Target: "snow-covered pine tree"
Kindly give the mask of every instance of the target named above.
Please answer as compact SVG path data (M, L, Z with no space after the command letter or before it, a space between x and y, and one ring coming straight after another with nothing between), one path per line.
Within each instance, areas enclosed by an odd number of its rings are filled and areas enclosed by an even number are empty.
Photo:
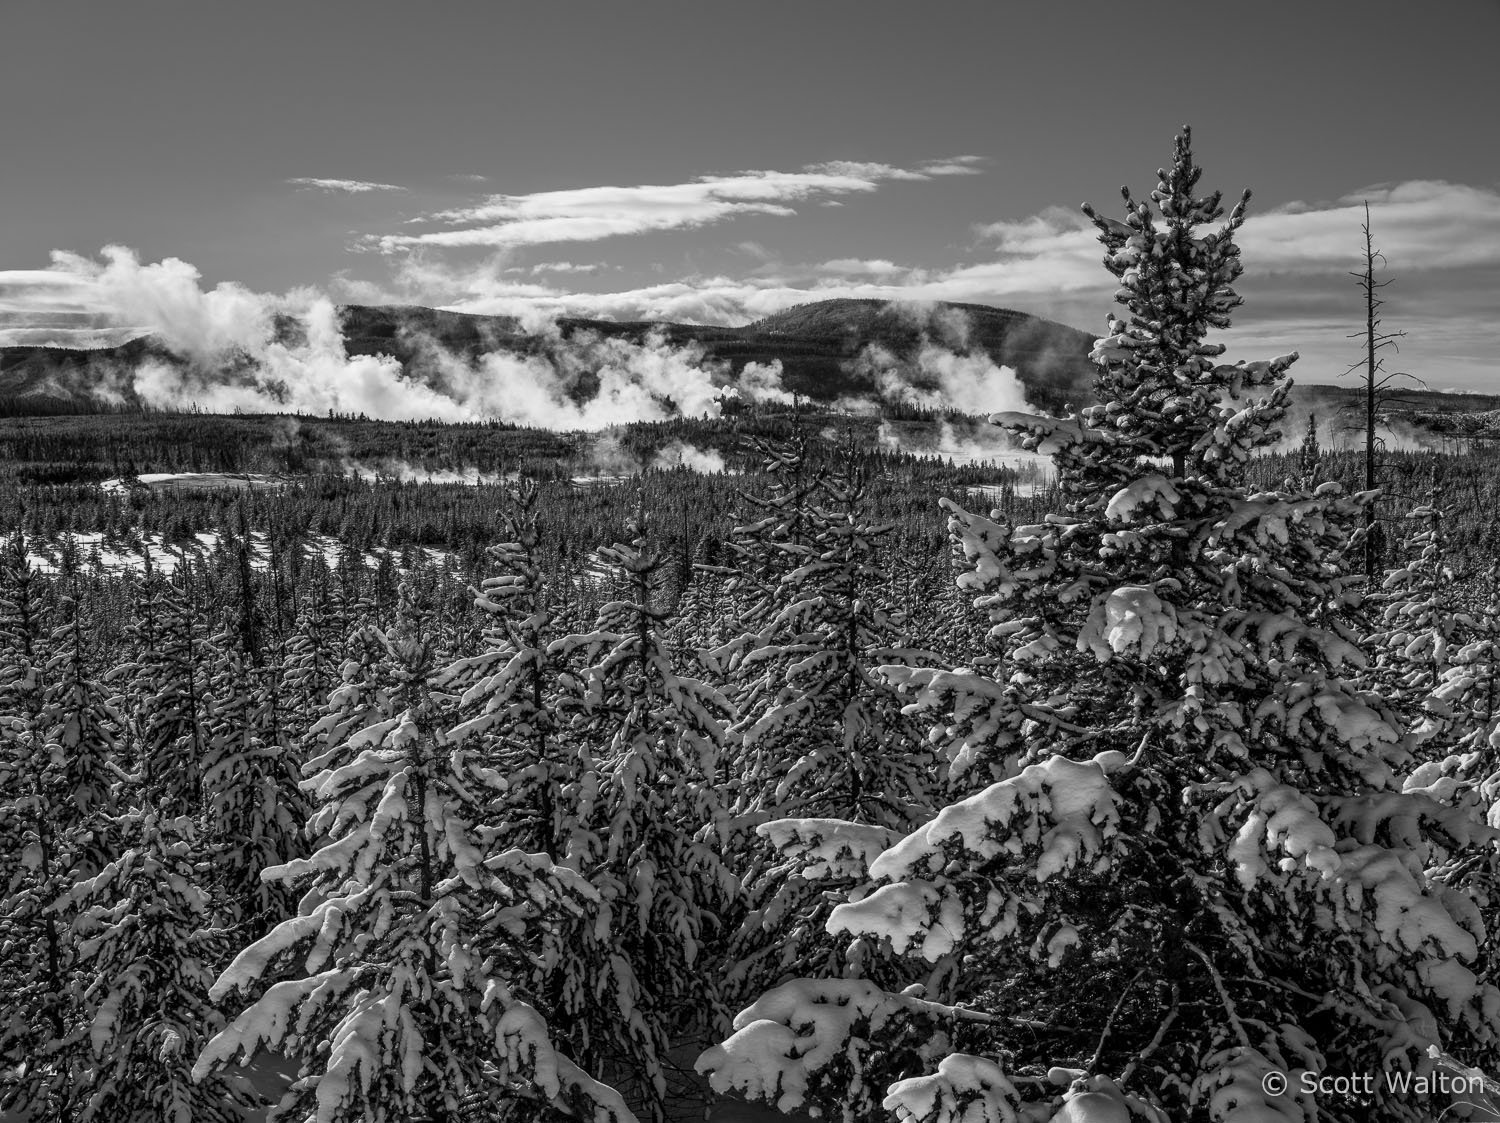
M124 720L91 666L83 618L75 592L59 598L58 611L65 621L51 635L51 653L43 673L46 681L43 712L48 734L48 780L54 796L48 803L52 830L67 841L71 877L89 878L114 856L115 845L105 820L118 806L121 782L128 779L118 765L117 739Z
M703 567L726 580L727 592L736 608L737 634L730 641L707 652L710 666L719 671L722 682L735 684L736 703L749 703L747 692L753 690L739 671L740 660L763 644L766 631L789 595L782 579L808 558L813 530L813 507L825 484L826 468L813 460L806 428L798 424L789 438L782 440L758 438L751 443L767 481L762 492L742 492L734 524L724 545L725 564Z
M920 730L902 714L902 700L874 671L878 666L912 661L926 654L901 647L901 622L883 602L890 575L879 559L880 540L891 533L891 525L871 523L863 514L866 482L858 468L828 473L824 500L800 513L803 540L794 566L778 579L774 609L737 665L745 681L738 731L743 743L747 792L741 811L762 811L775 817L827 817L906 828L926 817L935 787L931 759Z
M1442 756L1463 733L1452 729L1450 704L1435 695L1450 670L1452 655L1464 645L1474 622L1464 610L1455 573L1450 565L1447 529L1451 504L1444 492L1440 469L1435 463L1426 501L1409 512L1407 518L1420 528L1408 539L1406 563L1386 573L1380 589L1371 599L1378 614L1375 633L1369 639L1372 661L1368 671L1369 684L1391 703L1413 735L1414 747L1432 742L1432 751Z
M111 830L124 846L123 853L96 874L73 885L62 902L74 917L79 985L87 1005L87 1019L76 1032L81 1079L71 1123L240 1123L252 1100L244 1088L220 1076L197 1083L191 1073L194 1057L224 1020L205 997L215 976L211 966L228 952L226 933L212 923L210 895L200 886L201 858L191 817L164 818L154 811L132 810L111 821Z
M211 662L206 625L191 597L191 564L184 554L169 579L153 563L149 544L143 548L144 571L131 636L136 653L134 660L117 668L110 680L129 700L144 807L161 811L169 818L200 815L203 808L202 769L206 746L207 689L206 670Z
M4 832L17 860L0 889L0 947L5 952L8 1004L0 1030L0 1055L13 1060L8 1087L0 1088L0 1104L27 1106L31 1111L67 1117L79 1099L79 1085L91 1067L84 1050L90 1008L69 895L78 880L93 877L115 855L108 817L117 802L121 776L114 759L118 717L89 670L81 618L73 595L57 597L56 613L64 620L44 640L32 577L22 546L17 546L4 564L6 592L0 594L0 628L14 677L0 678L0 721L4 721Z
M1309 414L1304 436L1297 453L1297 462L1302 486L1309 489L1316 488L1322 466L1322 451L1318 436L1318 423L1316 414Z
M1363 510L1334 486L1251 494L1242 482L1244 462L1275 439L1294 356L1226 366L1206 333L1229 324L1245 200L1219 229L1220 195L1196 196L1199 175L1185 129L1149 203L1126 197L1127 222L1093 216L1127 313L1096 346L1098 404L1067 420L999 415L1032 449L1053 454L1066 507L1035 526L1011 526L953 512L974 570L967 578L1004 648L1004 683L975 676L970 694L991 699L997 756L1016 756L1010 775L953 804L870 862L875 888L840 905L829 926L951 968L940 994L882 991L863 980L796 980L767 994L736 1019L737 1034L699 1060L717 1087L860 1119L882 1104L901 1120L1028 1119L1241 1123L1435 1119L1450 1107L1445 1096L1376 1088L1368 1095L1272 1095L1268 1071L1431 1073L1433 1048L1493 1068L1500 994L1484 975L1491 938L1473 901L1429 873L1497 838L1473 810L1400 789L1399 772L1411 759L1389 711L1343 677L1362 657L1341 617L1353 594L1349 537ZM899 670L891 676L920 692L928 682Z
M1468 641L1449 649L1439 683L1425 695L1429 723L1441 723L1443 737L1435 742L1436 749L1448 748L1446 757L1429 750L1427 758L1405 780L1406 791L1422 790L1440 801L1476 803L1492 825L1500 829L1500 561L1494 562L1472 595L1472 609L1465 614ZM1493 892L1495 856L1455 864L1453 871L1472 889L1481 908L1490 909L1497 903ZM1427 733L1426 722L1418 728Z
M300 768L284 731L279 696L278 668L265 657L263 631L251 577L247 544L243 538L238 546L236 598L220 631L208 643L214 659L205 672L204 754L202 764L206 814L204 836L210 858L218 924L234 933L239 943L250 943L296 912L296 895L286 883L262 880L261 872L305 855L307 849L301 832L308 813L298 782Z
M0 1014L0 1061L6 1074L0 1086L0 1108L27 1107L56 1112L69 1111L76 1077L65 1062L72 952L57 918L49 910L65 860L51 813L47 779L50 768L44 707L48 628L40 583L29 559L25 534L18 530L0 548L0 879L0 977L7 1000Z
M456 1123L471 1111L490 1118L519 1102L530 1117L543 1117L554 1103L596 1123L630 1119L620 1099L555 1050L531 998L537 981L536 950L567 911L584 907L594 894L583 878L540 855L509 849L487 857L476 845L468 819L485 790L504 781L444 741L445 706L432 692L433 653L414 591L403 584L397 621L387 630L371 630L380 660L345 664L345 682L330 698L325 751L308 763L303 789L318 803L307 829L321 844L314 854L266 871L265 877L297 883L304 891L300 911L241 952L211 987L215 1002L286 972L201 1051L193 1078L204 1080L234 1059L267 1048L300 1058L300 1073L278 1110L326 1123L375 1123L389 1119Z
M745 842L738 863L748 894L748 912L735 937L726 985L735 998L758 992L797 974L864 973L874 969L866 944L825 932L836 890L865 881L867 859L932 814L940 785L934 757L919 726L903 713L903 701L876 671L883 666L932 657L903 647L899 610L886 607L891 576L880 560L881 542L893 529L864 517L866 480L853 466L827 472L822 499L803 513L805 546L799 563L781 577L772 616L739 663L744 709L735 727L741 760L737 768L738 820L755 826L759 839Z
M712 781L717 772L730 705L705 682L678 673L662 638L665 613L659 606L662 559L649 547L639 512L626 531L631 541L598 550L600 563L611 567L625 595L602 606L594 631L561 637L550 645L551 652L583 664L577 674L565 676L563 706L574 734L588 738L596 768L581 778L575 797L578 826L563 859L590 879L602 899L599 921L576 926L573 952L553 1016L568 1029L576 1057L615 1084L653 1121L664 1120L674 1046L701 1041L722 1014L716 953L723 943L722 919L735 909L740 886L721 857L721 809Z
M310 591L297 603L294 623L287 636L282 651L281 687L285 705L287 735L300 760L311 755L310 730L321 715L322 705L337 682L347 640L347 629L339 627L339 611L332 602L337 587L323 569L310 583Z
M588 767L576 758L576 743L560 729L556 714L559 677L564 672L559 657L548 650L554 625L547 581L540 564L537 520L538 486L529 479L514 489L505 520L510 539L487 550L498 572L473 590L474 603L487 621L477 654L455 660L439 677L441 688L459 694L455 709L462 720L448 732L448 739L506 778L506 787L482 813L481 826L497 834L507 845L544 852L556 860L572 833L566 818L563 788L576 783Z

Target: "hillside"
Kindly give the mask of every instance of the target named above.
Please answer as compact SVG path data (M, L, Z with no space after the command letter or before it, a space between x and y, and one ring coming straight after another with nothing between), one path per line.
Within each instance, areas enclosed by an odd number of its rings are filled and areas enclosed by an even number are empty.
M908 365L908 382L921 387L925 377L916 360L924 345L963 355L982 355L1017 372L1033 408L1059 414L1090 400L1094 369L1087 356L1095 338L1089 333L1009 309L953 303L895 305L875 300L837 299L799 305L740 327L562 318L551 332L528 333L514 317L477 315L412 305L346 305L339 310L344 347L349 356L391 355L401 362L405 375L432 384L441 381L439 357L444 353L471 362L494 351L557 359L590 337L623 339L639 344L657 336L673 346L701 349L701 362L737 377L747 364L781 364L783 386L818 403L879 396L862 354L876 348L885 360ZM0 347L0 414L74 413L133 402L132 378L147 361L181 369L192 365L157 338L145 337L114 347L80 350L52 347ZM1404 444L1435 445L1446 439L1500 439L1500 396L1411 391L1391 412ZM1292 426L1300 428L1308 414L1316 416L1325 433L1343 436L1363 424L1361 388L1353 380L1343 385L1294 385ZM212 371L197 371L202 380L232 381L255 363L251 355L221 355ZM304 325L282 316L275 322L278 341L289 347L306 345ZM585 373L572 390L585 397L597 391L597 382Z
M889 305L878 301L834 300L800 306L738 328L651 322L626 323L576 318L559 319L556 333L528 334L513 317L475 315L416 306L344 306L340 311L346 353L352 356L387 354L399 359L409 377L429 378L437 349L469 359L494 350L529 355L553 353L584 333L641 342L656 333L675 346L698 345L708 363L723 364L735 376L749 363L782 363L784 387L817 401L874 394L874 386L855 362L868 345L877 345L899 360L911 360L925 340L958 353L981 352L1016 371L1035 406L1054 411L1086 400L1093 369L1086 358L1094 338L1087 333L1014 311L973 304ZM29 412L67 411L94 396L129 398L129 375L145 358L185 366L159 340L139 339L118 347L79 351L38 347L0 348L0 401L10 400L14 412L24 399ZM300 343L301 324L283 317L276 326L283 342Z

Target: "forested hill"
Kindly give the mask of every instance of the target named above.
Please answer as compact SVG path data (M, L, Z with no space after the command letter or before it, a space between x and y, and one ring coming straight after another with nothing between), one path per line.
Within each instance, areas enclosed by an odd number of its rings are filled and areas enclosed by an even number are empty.
M400 360L409 375L422 378L430 374L439 350L471 359L489 351L542 354L583 333L642 341L656 333L674 346L699 345L705 362L726 364L736 376L748 363L781 363L783 386L819 402L847 396L875 395L876 387L858 360L873 344L899 361L913 361L925 344L962 355L982 353L1017 372L1034 406L1054 412L1087 399L1094 372L1087 356L1095 338L1091 334L1016 311L973 304L894 305L874 300L829 300L799 306L740 327L564 318L557 322L557 333L530 333L513 317L472 315L416 306L345 306L339 310L348 355L389 354ZM38 407L75 402L90 395L132 398L130 374L144 359L182 365L188 362L157 339L138 339L117 347L83 351L51 347L0 347L0 399L30 398ZM294 346L302 327L285 317L276 328Z
M985 353L997 363L1015 369L1034 405L1051 411L1087 400L1095 371L1088 358L1094 335L1018 311L965 303L896 304L870 299L835 299L800 305L739 327L563 318L556 323L564 339L586 332L641 341L656 332L674 346L701 345L707 361L727 362L736 375L747 364L781 362L783 386L820 402L874 392L868 375L860 371L859 357L872 345L910 362L925 344L961 354ZM349 306L341 309L346 348L350 354L390 354L419 369L432 342L467 357L498 349L530 354L550 346L548 338L527 333L513 317L471 315L414 306Z

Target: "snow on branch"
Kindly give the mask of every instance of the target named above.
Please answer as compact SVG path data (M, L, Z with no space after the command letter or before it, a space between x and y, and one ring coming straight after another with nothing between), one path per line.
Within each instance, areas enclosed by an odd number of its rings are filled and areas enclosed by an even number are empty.
M806 862L800 874L807 880L819 880L867 876L870 862L901 836L888 827L828 818L779 819L756 827L756 834L769 840L783 856Z

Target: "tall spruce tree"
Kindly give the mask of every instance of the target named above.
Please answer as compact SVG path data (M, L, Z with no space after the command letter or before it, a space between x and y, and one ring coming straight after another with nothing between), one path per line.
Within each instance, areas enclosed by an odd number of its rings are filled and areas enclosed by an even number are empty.
M202 760L206 817L205 835L212 856L213 884L221 926L235 931L241 942L249 943L295 912L296 895L285 884L261 879L261 872L306 855L302 829L308 814L298 784L300 766L290 746L281 706L279 668L267 656L263 624L255 600L247 543L242 539L237 548L236 598L220 631L209 641L213 661L205 671L204 753Z
M115 668L112 680L129 698L144 804L161 811L169 818L200 815L203 810L203 767L207 746L207 671L211 664L206 621L194 600L192 568L184 555L169 579L154 562L148 545L143 549L144 577L139 589L138 605L131 629L135 639L136 658Z
M499 573L484 580L472 599L487 623L476 654L455 660L440 676L443 687L459 695L455 708L462 719L447 734L453 743L469 745L476 760L506 777L506 787L483 813L482 826L511 845L541 851L557 859L570 835L564 788L576 783L587 767L577 761L576 744L560 727L556 711L562 666L559 656L548 650L554 626L547 579L541 567L537 509L539 490L531 480L517 487L505 519L510 538L487 551Z
M716 953L724 943L723 919L736 907L739 885L722 858L720 806L712 781L718 769L729 705L718 692L699 679L677 673L663 633L662 557L649 547L639 512L627 530L631 540L597 551L625 593L602 608L593 631L561 637L550 646L579 669L565 678L562 705L575 735L586 737L595 757L575 796L577 826L563 860L589 878L602 900L599 920L576 927L573 965L560 995L556 1017L570 1026L573 1045L585 1066L617 1083L650 1120L665 1119L676 1046L701 1041L721 1012Z
M743 710L734 727L739 758L733 779L738 824L754 827L759 838L736 839L737 864L747 890L747 912L735 935L725 988L738 999L800 974L834 972L857 974L875 969L864 943L824 931L837 890L865 880L865 860L930 815L940 786L936 762L920 727L903 712L903 700L878 672L882 666L914 662L926 655L902 647L904 620L890 598L891 573L879 554L893 527L868 520L866 482L858 469L850 465L824 473L819 501L801 510L801 545L765 600L766 619L746 639L738 666ZM766 547L785 547L775 538Z
M73 887L99 873L115 854L109 816L119 799L122 776L114 758L119 718L91 671L78 603L72 595L58 596L54 611L64 622L48 630L23 539L18 534L0 562L0 655L7 670L0 674L0 831L8 849L0 891L0 949L8 1002L0 1021L0 1057L6 1058L8 1071L0 1081L0 1106L20 1105L34 1114L70 1119L81 1107L92 1068L86 1047L95 1004L82 966L88 926L79 931Z
M804 1102L851 1121L883 1106L899 1118L950 1123L963 1119L1212 1120L1224 1123L1438 1119L1452 1104L1443 1090L1383 1086L1307 1098L1296 1081L1280 1096L1270 1071L1434 1073L1442 1049L1474 1065L1495 1065L1500 992L1484 976L1491 938L1477 908L1432 872L1496 839L1476 810L1402 789L1406 738L1378 697L1354 689L1345 675L1363 659L1343 613L1352 598L1350 541L1364 511L1334 486L1250 493L1244 463L1276 438L1294 356L1224 365L1206 333L1229 325L1247 195L1220 228L1220 195L1195 195L1199 175L1185 128L1149 202L1126 197L1126 222L1093 217L1126 312L1095 347L1098 404L1065 421L1010 413L996 418L1054 457L1065 507L1036 525L1014 526L955 512L954 526L974 567L967 580L1003 649L1003 682L976 674L969 690L949 679L950 694L988 699L994 751L1010 774L951 805L869 863L873 883L835 910L829 929L878 941L930 964L929 984L897 993L862 980L792 980L739 1014L736 1034L699 1060L715 1084L792 1107ZM892 677L920 692L927 682L898 670Z

